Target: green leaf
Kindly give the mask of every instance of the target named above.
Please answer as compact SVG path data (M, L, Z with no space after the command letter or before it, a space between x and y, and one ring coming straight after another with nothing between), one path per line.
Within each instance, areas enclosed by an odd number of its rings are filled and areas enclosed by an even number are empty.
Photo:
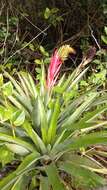
M20 126L24 123L25 117L25 112L23 111L19 112L21 111L17 111L17 113L15 115L16 117L13 123L15 126Z
M3 123L4 122L7 120L11 120L11 119L13 112L14 112L17 110L12 107L14 106L7 104L9 105L5 105L8 107L4 107L0 105L0 119Z
M72 82L74 78L76 71L76 69L64 82L63 79L64 81L63 76L61 81L59 81L58 85L54 87L54 91L56 92L63 93L65 90L66 89L68 88L71 83L72 85ZM64 77L65 79L65 76Z
M72 150L73 149L77 149L82 147L86 147L90 145L97 144L107 144L107 140L106 142L107 137L107 133L105 132L93 132L95 133L87 134L88 135L78 137L73 139L73 144L72 142L70 146Z
M100 108L100 106L93 111L89 110L91 111L89 111L85 114L83 119L82 120L88 123L95 121L93 120L95 119L107 110L107 105L102 106Z
M13 105L16 105L14 106L21 110L25 109L24 108L22 104L20 104L22 103L18 101L15 97L11 96L9 96L8 99L9 99L12 104L13 102Z
M7 190L8 188L13 186L13 185L16 181L17 180L21 177L26 173L28 173L28 172L30 168L36 161L40 159L40 157L38 153L35 152L25 157L25 159L23 161L16 170L16 171L13 172L6 177L1 180L3 181L0 181L0 189L3 190Z
M10 81L6 83L2 86L3 92L3 94L8 97L8 96L12 95L13 91L13 86L11 82Z
M58 87L62 86L65 81L65 72L59 80L57 86L60 86Z
M33 93L33 94L36 100L38 93L36 87L36 86L33 79L32 78L30 74L28 74L29 83L30 83Z
M27 73L23 72L20 73L20 74L23 80L23 81L25 84L27 88L29 95L32 94L30 95L34 96L34 93L29 80L28 75Z
M57 99L55 104L53 113L52 114L50 123L48 133L48 143L50 144L55 140L56 132L57 124L57 120L59 115L60 109L60 104L59 99Z
M3 121L4 120L5 112L5 107L4 107L0 105L0 120Z
M65 189L64 185L61 180L59 176L57 168L54 163L49 164L51 165L46 166L46 168L45 169L48 176L49 183L52 185L53 190L66 190L66 187Z
M40 45L39 50L40 48L40 51L44 56L49 57L48 51L47 53L44 48L44 47Z
M5 147L7 146L0 146L0 163L1 161L3 168L5 164L9 163L14 160L14 155L11 151L7 150L9 149Z
M77 68L77 72L75 74L76 76L75 79L72 81L71 85L68 88L69 90L72 89L74 85L78 84L78 83L87 71L90 68L88 67L81 72L80 74L80 71L78 71L78 68ZM79 72L79 73L78 72Z
M72 176L76 178L78 185L79 186L81 187L94 188L100 185L104 185L105 183L105 179L102 177L101 177L93 172L92 172L87 169L75 164L71 162L67 162L65 163L61 163L60 168L62 170L68 173Z
M88 158L87 154L87 150L86 153L84 151L84 155L78 155L77 153L73 153L73 151L71 155L71 152L65 153L63 157L63 159L65 162L69 162L77 165L80 167L81 166L82 167L86 166L84 167L92 167L97 169L101 169L102 167L102 166L97 160L96 162L96 158L91 159L90 155Z
M5 143L5 144L10 151L16 154L23 156L27 155L27 154L31 152L29 151L27 151L29 150L24 147L16 144L10 143Z
M47 19L50 17L51 12L49 8L47 7L45 10L44 14L44 18Z
M33 141L35 144L37 148L37 149L42 151L42 153L45 153L46 152L46 148L43 142L36 132L35 132L30 124L29 122L28 124L27 120L25 123L24 121L23 127L29 136Z
M104 121L100 122L97 124L90 126L85 127L87 128L81 129L81 134L84 133L90 133L88 132L92 131L96 129L107 128L107 121Z
M95 99L96 98L98 94L96 93L91 94L89 97L87 97L86 101L83 102L82 105L79 106L73 114L69 117L68 118L63 125L63 127L71 128L72 127L71 124L75 122L77 120L78 120L81 115L90 105Z
M81 147L86 148L91 145L99 144L103 144L106 145L107 143L107 133L105 132L93 132L95 133L88 134L83 136L83 135L81 136L73 137L69 139L67 139L61 143L57 145L53 151L52 151L54 154L59 152L62 151L77 150L79 150Z
M34 102L33 109L31 115L32 121L34 128L36 128L40 126L40 117L39 108L38 97Z
M76 100L72 100L74 101L69 103L68 101L68 103L64 109L65 110L61 111L59 119L60 126L62 126L63 122L64 124L65 119L69 117L71 114L72 116L72 114L75 110L76 109L77 109L80 104L82 104L85 97L83 94L82 96L79 96L81 97L74 99Z
M59 135L54 144L52 150L54 150L56 146L60 143L63 138L64 135L66 131L66 128L63 132L62 130L62 133Z
M16 112L17 108L16 107L12 107L14 106L9 103L10 104L6 105L4 118L6 119L4 120L8 119L6 120L11 120L13 113Z
M102 35L101 38L104 43L107 44L107 36Z
M38 160L41 159L40 154L35 151L35 152L32 153L25 157L23 161L19 166L16 171L18 173L16 174L21 174L21 171L26 171L28 169L29 170L32 165Z
M40 118L41 126L42 138L44 143L47 143L47 133L48 127L47 118L46 114L45 107L40 97L38 97L38 99L39 110Z
M10 190L11 187L12 189L13 184L18 178L18 177L15 172L13 173L12 173L7 177L1 180L3 181L0 181L0 189L5 190Z
M45 78L46 80L45 71L44 65L45 64L41 65L41 71L40 84L40 93L41 97L44 97L46 93L46 83Z
M29 177L22 175L24 176L20 176L15 183L11 189L12 190L22 190L20 189L26 190L26 183L28 183L28 179L27 178Z
M15 90L13 94L14 96L12 97L15 98L17 102L19 102L21 104L21 106L23 106L23 109L26 109L28 112L30 112L30 113L32 112L32 104L31 104L31 101L25 95L23 96L21 94L18 93ZM14 104L14 102L12 102ZM15 102L16 103L16 102Z
M106 27L105 25L104 30L107 36L107 25Z
M105 105L106 106L98 107L96 110L92 111L90 110L84 114L83 118L81 119L77 122L72 125L72 131L79 129L90 128L91 129L93 122L96 122L94 120L101 114L107 110L107 106ZM97 124L100 125L101 125L101 123ZM102 123L103 125L103 122Z
M20 92L18 93L22 95L20 96L24 96L25 95L21 87L20 86L13 77L10 76L12 75L8 75L10 74L4 71L4 75L8 78L9 78L12 83L16 89L18 91L16 92Z
M43 64L41 63L43 62L39 59L35 59L34 62L39 65Z
M4 85L3 84L3 76L4 75L0 74L0 86Z
M40 190L49 190L50 188L48 180L48 177L41 177L40 180Z
M13 137L9 135L3 134L5 133L0 133L0 140L4 142L7 142L17 144L23 147L24 147L31 152L35 150L33 146L29 143L25 141L20 138L16 137Z
M26 84L23 78L23 76L21 76L21 74L18 74L19 80L20 78L21 85L28 99L30 98L29 95L29 89L28 89ZM23 75L24 74L22 74L22 75Z
M35 48L33 44L31 42L29 45L29 49L33 51L35 51Z

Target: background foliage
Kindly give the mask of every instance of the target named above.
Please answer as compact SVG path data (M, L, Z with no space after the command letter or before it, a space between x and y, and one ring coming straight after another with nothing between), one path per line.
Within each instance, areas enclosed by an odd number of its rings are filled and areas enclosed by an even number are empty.
M23 1L18 0L14 1L15 0L7 1L1 0L0 5L1 9L0 14L1 25L0 34L0 46L1 62L7 64L8 68L12 66L23 67L27 69L31 69L33 71L35 67L34 60L42 56L39 50L39 46L42 44L46 50L50 51L57 46L67 43L71 44L71 46L74 46L77 52L76 57L76 62L72 62L73 66L77 65L81 58L82 50L85 50L91 45L95 46L98 50L98 47L95 41L96 38L101 47L103 45L103 41L101 41L101 36L103 33L104 27L106 24L106 11L107 13L106 1L80 0L75 1L73 0L58 1L52 0L48 1L44 0L37 1L31 0L32 1L22 0ZM42 32L45 28L47 31ZM70 66L71 68L71 59L70 61ZM39 34L38 38L36 36Z

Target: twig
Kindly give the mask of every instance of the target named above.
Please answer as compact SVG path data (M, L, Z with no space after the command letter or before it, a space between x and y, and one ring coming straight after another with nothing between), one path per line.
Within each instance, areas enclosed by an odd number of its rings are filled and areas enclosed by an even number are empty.
M8 8L7 10L7 28L5 38L4 40L2 52L4 52L5 50L5 55L4 59L5 61L6 54L6 42L8 37L9 29L9 21Z
M41 32L45 35L46 35L48 34L43 31L29 20L26 16L14 7L13 8L24 18L35 28Z
M37 38L42 34L43 34L43 32L47 31L50 26L49 24L44 30L39 33L31 40L26 44L25 43L25 47L24 45L23 47L19 49L15 52L5 61L4 65L14 56L22 50L24 49Z
M11 53L13 49L15 46L17 40L18 30L18 22L17 24L17 28L15 33L16 33L15 37L16 36L14 41L13 44L13 45L9 53Z
M90 28L91 35L93 38L95 42L99 49L100 51L101 49L101 47L98 42L93 33L93 31L90 25L89 26L89 30Z
M94 162L101 167L103 167L103 165L99 162L93 158L88 155L84 154L86 155L83 155L89 159Z
M5 4L4 5L2 1L2 6L0 12L0 17L2 14L2 12L4 8Z

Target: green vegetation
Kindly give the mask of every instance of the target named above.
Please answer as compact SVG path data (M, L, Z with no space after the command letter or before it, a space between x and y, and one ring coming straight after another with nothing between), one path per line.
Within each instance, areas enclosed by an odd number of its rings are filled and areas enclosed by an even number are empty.
M8 82L4 83L3 78L1 74L1 92L0 90L1 97L0 116L1 120L0 135L0 141L2 145L8 148L7 157L9 160L10 151L13 153L9 161L18 159L20 164L13 172L0 181L0 189L16 189L18 185L23 190L27 188L33 189L39 186L42 189L50 189L51 184L53 189L53 190L60 189L70 189L75 186L79 187L90 188L105 184L107 182L98 174L107 174L107 168L92 156L107 153L104 151L98 151L94 149L94 145L106 145L106 140L107 136L106 127L107 121L103 121L101 118L102 113L106 112L107 108L107 103L103 103L107 101L107 96L105 92L97 92L94 88L81 94L79 92L75 98L72 98L72 88L78 85L81 79L86 72L88 68L84 69L77 67L71 75L65 80L65 75L63 75L56 86L50 90L46 88L45 80L44 67L42 67L42 75L38 84L36 85L30 74L22 72L18 74L18 82L6 72L4 72L4 77L8 78ZM65 182L69 176L69 183ZM4 160L1 163L4 164ZM7 159L5 163L8 163Z

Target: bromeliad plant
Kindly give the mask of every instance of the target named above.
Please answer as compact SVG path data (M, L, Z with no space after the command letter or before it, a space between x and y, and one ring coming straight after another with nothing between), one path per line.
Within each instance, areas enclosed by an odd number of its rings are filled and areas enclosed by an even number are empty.
M107 110L106 100L107 102L107 95L100 92L95 91L95 89L80 95L78 89L78 96L73 99L72 92L73 88L79 84L79 82L88 69L83 67L90 62L89 58L82 62L79 67L75 69L73 73L67 78L63 75L59 81L58 78L62 64L67 57L69 53L76 53L70 46L66 45L55 51L51 59L51 62L49 66L47 77L46 78L44 68L42 64L42 76L40 82L36 83L33 79L30 74L22 72L18 74L18 79L16 80L4 71L4 78L8 78L10 82L3 83L3 75L0 76L0 105L0 146L4 145L14 153L14 160L18 159L20 163L18 167L0 181L0 190L17 190L15 189L31 190L37 189L44 190L71 190L73 187L91 188L107 183L102 174L107 174L107 170L100 161L101 160L94 157L98 154L100 159L102 155L106 156L105 150L100 149L100 151L96 150L95 145L107 145L107 132L105 129L107 125L107 121L102 121L101 114Z

